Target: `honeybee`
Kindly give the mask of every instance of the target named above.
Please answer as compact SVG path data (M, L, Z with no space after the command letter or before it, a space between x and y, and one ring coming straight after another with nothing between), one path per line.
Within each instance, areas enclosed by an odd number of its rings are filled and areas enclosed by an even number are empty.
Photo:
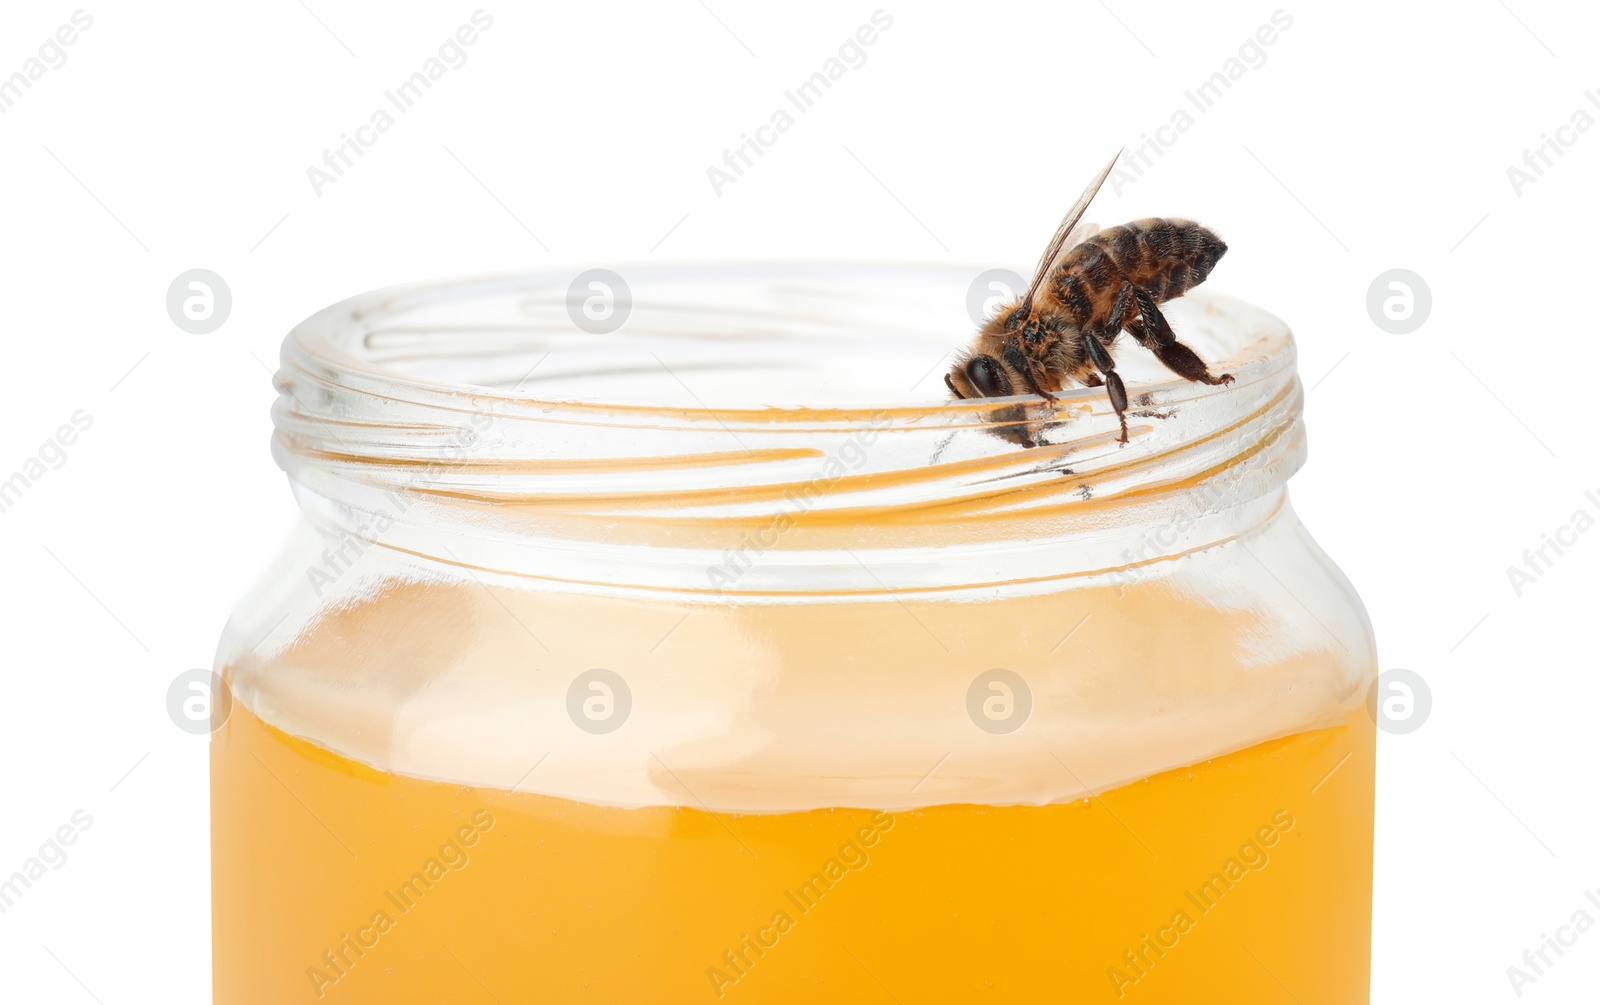
M1120 444L1128 441L1126 388L1116 369L1111 349L1124 330L1172 371L1189 380L1214 385L1232 383L1232 374L1212 375L1203 359L1178 339L1157 305L1201 284L1228 248L1214 232L1190 220L1152 217L1088 234L1074 230L1118 159L1113 157L1064 217L1042 257L1025 295L1001 308L978 332L971 346L944 379L957 399L1003 397L1031 392L1053 402L1068 379L1087 386L1105 386L1121 427ZM1030 447L1035 443L1022 426L1013 426L1008 436Z

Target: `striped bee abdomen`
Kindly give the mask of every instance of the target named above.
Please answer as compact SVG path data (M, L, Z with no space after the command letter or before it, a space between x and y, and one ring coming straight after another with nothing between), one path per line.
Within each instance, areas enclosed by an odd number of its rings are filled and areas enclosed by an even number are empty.
M1227 249L1226 244L1211 230L1189 220L1164 218L1146 218L1116 229L1124 233L1115 238L1121 252L1128 253L1130 257L1125 268L1127 278L1148 291L1159 302L1179 296L1204 281Z
M1184 219L1150 218L1104 230L1067 252L1050 287L1064 312L1080 327L1105 322L1123 281L1129 281L1150 293L1158 303L1177 297L1204 281L1228 247L1212 230Z

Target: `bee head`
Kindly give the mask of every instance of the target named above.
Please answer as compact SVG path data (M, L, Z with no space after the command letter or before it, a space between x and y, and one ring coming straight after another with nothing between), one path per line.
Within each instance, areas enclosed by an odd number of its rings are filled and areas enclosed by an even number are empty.
M1026 386L1022 378L1000 360L980 352L958 364L946 375L945 382L954 395L962 399L978 397L1004 397L1019 393L1016 388Z
M953 395L959 399L1007 397L1019 393L1017 389L1027 387L1024 379L1003 361L987 354L977 353L957 364L946 374L945 381ZM1026 417L1024 406L1010 405L995 409L991 417L999 423L988 430L994 435L1024 447L1033 447L1036 443L1024 421Z

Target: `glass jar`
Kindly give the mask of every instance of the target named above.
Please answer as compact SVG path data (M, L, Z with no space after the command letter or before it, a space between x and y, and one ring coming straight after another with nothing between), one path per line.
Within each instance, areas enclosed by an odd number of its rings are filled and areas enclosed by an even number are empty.
M1279 320L1242 302L1200 291L1168 306L1179 334L1236 383L1217 389L1175 379L1133 344L1118 347L1132 402L1126 446L1102 387L1039 399L947 401L941 377L973 326L965 306L976 269L773 264L520 276L379 291L328 309L295 328L283 346L273 448L305 515L300 530L229 623L217 656L235 703L212 743L215 994L219 1005L304 1002L814 1002L821 993L841 1000L1186 1002L1367 1002L1375 730L1363 700L1376 671L1372 631L1355 593L1293 515L1285 485L1306 452L1292 338Z

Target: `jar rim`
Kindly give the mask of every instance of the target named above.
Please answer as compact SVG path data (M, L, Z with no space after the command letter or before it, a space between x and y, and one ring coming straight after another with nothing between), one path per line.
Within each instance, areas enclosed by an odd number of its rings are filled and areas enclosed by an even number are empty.
M546 560L551 546L615 552L602 582L637 577L639 545L662 542L697 553L688 566L785 523L773 551L812 564L851 548L887 551L1078 537L1109 525L1138 523L1142 506L1204 483L1227 486L1205 505L1209 511L1257 500L1281 485L1303 460L1302 395L1288 326L1259 307L1201 289L1164 307L1179 333L1218 369L1235 375L1230 386L1203 386L1166 373L1119 345L1118 368L1129 384L1128 444L1117 444L1118 424L1103 387L1067 389L1049 406L1036 396L947 401L938 356L909 392L875 393L890 375L914 373L941 346L947 359L975 330L968 306L985 266L760 261L740 264L660 263L607 270L628 292L626 321L609 333L583 329L576 308L595 270L566 269L411 284L365 293L316 313L288 334L281 354L273 452L308 509L343 530L430 556L436 548L400 542L408 525L465 521L475 536L490 530L496 560L482 567L518 572L505 546L528 543ZM799 395L785 405L780 387L833 386L834 401ZM765 577L740 576L740 589L783 588ZM1026 428L1038 445L1019 447L1014 432Z
M571 298L575 282L598 270L569 268L408 282L355 295L314 313L291 330L283 346L283 364L310 364L331 373L345 371L386 381L395 392L415 394L421 401L434 392L449 395L494 393L495 386L427 377L397 364L407 356L384 344L385 323L426 308L449 307L477 298L515 294L548 294L561 287ZM872 282L888 284L913 274L969 279L1011 270L973 264L762 260L745 262L685 262L618 265L624 274L669 283L682 279L726 278L741 281L828 281L842 276L873 277ZM671 415L709 416L744 413L848 416L864 409L936 410L964 416L991 410L998 404L1038 402L1037 394L1020 394L1004 398L928 401L889 397L846 405L762 402L758 405L669 405L598 399L590 400L517 393L504 396L532 407L557 406L611 411L643 418ZM1229 356L1212 361L1213 369L1243 369L1250 364L1294 362L1294 343L1288 328L1280 319L1245 302L1204 288L1190 291L1182 300L1202 304L1210 311L1237 311L1252 331L1236 330L1239 339ZM1141 389L1188 390L1209 396L1227 394L1230 388L1200 386L1163 370L1162 380L1140 382ZM1083 386L1055 392L1062 399L1104 397L1103 389ZM976 323L967 330L952 329L951 354L969 340Z

